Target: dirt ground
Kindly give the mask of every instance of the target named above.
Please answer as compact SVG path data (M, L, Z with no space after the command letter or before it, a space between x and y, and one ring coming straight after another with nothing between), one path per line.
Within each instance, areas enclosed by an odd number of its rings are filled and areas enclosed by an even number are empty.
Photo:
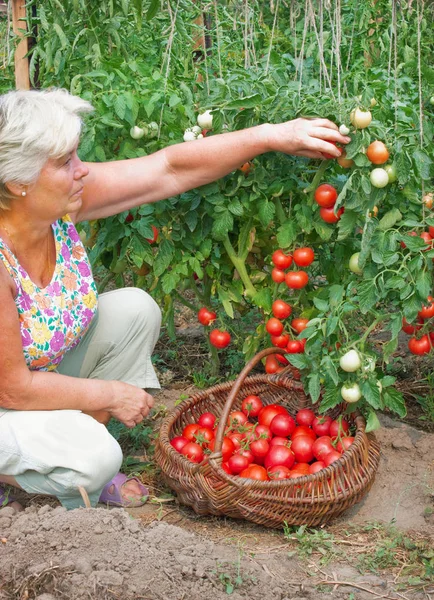
M381 443L381 462L373 487L364 499L328 527L311 531L306 539L294 528L288 531L267 529L247 522L215 517L198 517L191 509L181 506L154 482L150 499L144 507L130 510L98 508L66 511L52 499L34 498L28 502L25 511L17 514L8 506L0 510L0 599L26 600L36 598L40 600L118 599L127 600L220 600L230 595L233 599L272 600L314 599L361 600L376 598L433 600L434 590L434 435L384 417L382 429L376 434ZM171 408L185 391L175 386L159 392L156 403ZM416 562L416 552L422 561Z

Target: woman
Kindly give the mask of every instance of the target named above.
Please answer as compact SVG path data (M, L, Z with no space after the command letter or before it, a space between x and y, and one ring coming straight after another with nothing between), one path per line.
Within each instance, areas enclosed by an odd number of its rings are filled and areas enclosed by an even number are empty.
M336 125L325 119L299 119L276 125L265 124L241 131L212 136L192 144L177 144L142 158L91 164L82 162L77 154L81 125L80 115L93 109L89 103L62 90L16 91L0 96L0 305L1 309L0 348L0 484L11 484L28 492L55 495L67 509L82 506L87 491L92 506L99 501L124 506L142 504L148 492L138 480L118 473L122 459L120 447L104 426L112 416L130 428L141 422L153 405L152 390L159 387L150 358L159 333L161 313L152 298L141 290L130 288L102 294L98 301L90 265L74 225L82 221L103 218L141 205L165 199L220 178L256 156L272 150L314 158L323 158L322 153L338 157L339 151L332 142L348 143L350 139L341 135ZM0 504L13 503L1 487Z

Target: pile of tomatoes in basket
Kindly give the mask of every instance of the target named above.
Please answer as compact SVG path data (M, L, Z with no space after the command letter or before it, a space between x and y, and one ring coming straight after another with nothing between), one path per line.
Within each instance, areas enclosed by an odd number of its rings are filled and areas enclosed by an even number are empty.
M284 406L277 404L264 405L259 396L250 395L243 399L241 410L235 410L230 413L226 427L222 445L222 468L230 475L262 481L295 478L315 473L327 467L340 458L356 439L351 435L349 422L343 417L333 420L330 416L316 415L313 410L306 408L300 409L293 418ZM174 437L170 443L179 452L192 462L202 463L214 449L218 422L217 418L212 412L203 412L196 422L185 426L181 435Z

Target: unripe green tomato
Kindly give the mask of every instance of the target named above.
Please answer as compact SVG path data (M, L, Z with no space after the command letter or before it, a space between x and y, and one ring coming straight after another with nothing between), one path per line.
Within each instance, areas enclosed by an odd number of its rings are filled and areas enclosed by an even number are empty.
M395 165L391 164L392 165L386 165L384 168L384 169L388 175L389 183L394 183L397 179L397 174Z
M359 108L357 108L351 112L350 118L351 122L357 129L361 129L365 128L369 126L372 120L372 116L370 111L364 111Z
M341 395L344 400L348 403L354 403L358 401L362 396L362 394L359 385L355 383L351 385L344 385L341 389Z
M371 171L370 176L370 180L372 185L377 188L382 188L386 187L389 183L389 178L388 174L384 168L376 168Z
M203 113L198 115L197 120L198 125L203 129L212 129L213 117L210 110L208 110Z
M433 105L434 107L434 96L431 96L430 101L429 101L431 105Z
M130 136L134 139L141 139L144 135L144 129L141 128L137 126L135 126L130 129Z
M362 363L359 355L357 351L352 349L347 352L341 357L339 362L340 366L344 371L349 372L353 372L357 371L360 367Z
M126 259L119 259L111 269L112 273L118 274L122 273L126 270L127 266L127 262Z
M339 128L339 132L343 135L348 135L350 131L350 130L345 124L341 124Z
M360 251L352 255L349 262L349 269L353 272L359 275L363 273L363 269L359 266L359 262L358 261L360 255Z

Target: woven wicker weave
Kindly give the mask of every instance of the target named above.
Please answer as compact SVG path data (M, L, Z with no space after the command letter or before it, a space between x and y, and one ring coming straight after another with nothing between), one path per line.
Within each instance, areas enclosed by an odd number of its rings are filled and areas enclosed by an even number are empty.
M259 395L264 404L278 403L284 405L293 417L300 408L312 406L309 398L304 394L301 384L284 374L247 376L255 364L268 354L280 351L275 348L269 348L256 355L245 367L236 381L214 386L207 390L194 395L180 404L163 422L156 448L155 459L161 469L163 478L176 493L180 502L192 507L196 513L203 515L212 514L244 519L269 527L280 527L284 524L313 526L325 524L359 501L369 490L373 482L379 462L379 446L373 434L365 434L365 422L362 416L355 414L346 417L356 426L355 441L339 460L315 474L294 479L270 481L257 481L228 475L221 467L221 448L225 425L230 411L239 409L244 398L249 394ZM187 424L196 422L201 414L208 411L221 417L216 437L215 450L204 463L196 464L191 462L172 447L169 440L180 434ZM327 413L334 419L341 413L342 406Z

